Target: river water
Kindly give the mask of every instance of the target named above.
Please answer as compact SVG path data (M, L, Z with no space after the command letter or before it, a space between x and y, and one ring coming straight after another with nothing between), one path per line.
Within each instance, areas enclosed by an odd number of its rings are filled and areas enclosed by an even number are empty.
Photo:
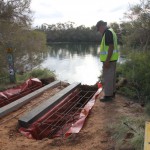
M98 77L100 76L102 67L102 63L99 60L99 45L86 43L73 43L75 44L69 43L57 43L53 44L48 45L48 53L44 59L44 60L41 65L42 67L47 68L50 70L54 71L58 80L65 81L69 83L77 82L81 82L83 84L93 85L94 84L98 81Z

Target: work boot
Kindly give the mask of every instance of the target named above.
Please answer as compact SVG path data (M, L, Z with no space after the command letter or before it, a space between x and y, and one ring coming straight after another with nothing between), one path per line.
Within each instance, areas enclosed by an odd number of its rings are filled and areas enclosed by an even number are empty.
M100 102L108 102L113 100L113 96L105 96L101 98L100 97Z
M116 93L115 91L112 96L113 99L115 99Z

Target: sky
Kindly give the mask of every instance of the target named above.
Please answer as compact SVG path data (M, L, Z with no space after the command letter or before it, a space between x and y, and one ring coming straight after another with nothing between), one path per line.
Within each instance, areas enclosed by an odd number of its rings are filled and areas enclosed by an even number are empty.
M33 12L33 26L44 24L44 23L49 24L64 23L69 21L74 22L76 26L85 25L86 27L90 27L96 24L99 20L103 20L107 22L108 24L114 22L121 22L123 19L124 13L128 11L129 9L129 5L133 5L139 3L140 0L32 0L31 5L31 9Z

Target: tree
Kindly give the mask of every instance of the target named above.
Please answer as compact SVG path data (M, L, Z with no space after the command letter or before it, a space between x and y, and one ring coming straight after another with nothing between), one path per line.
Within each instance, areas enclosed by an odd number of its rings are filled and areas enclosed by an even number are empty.
M72 22L67 22L65 23L59 23L50 25L46 24L41 25L41 27L37 29L37 30L45 32L47 36L47 42L100 42L101 38L100 34L97 34L97 31L95 26L91 27L86 27L83 25L82 25L75 27L74 24L76 23Z
M114 30L117 35L118 41L118 42L121 46L123 43L123 41L121 31L120 25L118 23L114 22L115 23L110 23L110 27Z
M1 23L3 21L7 22L5 21L12 23L16 23L22 26L27 26L31 25L31 20L32 22L31 15L30 17L31 13L30 6L31 0L1 0L0 3L0 19Z
M19 29L28 29L30 27L31 23L31 15L30 4L31 0L1 0L0 3L0 33L1 43L5 48L9 43L9 45L11 44L13 40L12 40L15 35L15 34L19 34L17 32L21 30Z
M6 48L10 47L13 49L13 53L15 58L15 64L16 70L20 70L19 68L23 69L26 66L30 66L31 69L38 64L39 61L41 61L41 52L45 49L46 43L46 38L45 34L31 29L32 17L32 13L30 9L30 4L31 0L0 0L0 56L1 64L0 68L2 72L3 69L3 72L7 72L6 53Z
M35 66L39 65L43 59L42 57L42 53L46 50L46 37L44 33L39 31L31 30L27 30L25 31L21 31L22 36L20 38L20 33L17 38L16 36L15 43L15 54L14 52L15 58L15 65L17 72L24 72L28 70L32 70Z
M135 47L140 46L140 48L144 50L148 49L148 45L150 45L150 5L149 0L142 0L139 2L141 3L130 7L129 11L125 15L125 17L129 19L128 24L130 24L130 27L130 29L127 27L129 27L129 26L123 26L126 27L122 30L126 30L126 32L128 32L128 35L126 35L126 41L130 43L130 45ZM132 29L132 32L130 32L127 30L130 30L131 29ZM131 41L133 42L130 42Z

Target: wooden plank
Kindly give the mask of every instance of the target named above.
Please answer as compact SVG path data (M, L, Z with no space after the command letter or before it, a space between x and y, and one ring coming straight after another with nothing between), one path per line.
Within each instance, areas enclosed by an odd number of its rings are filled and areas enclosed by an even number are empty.
M150 122L146 122L145 127L145 133L144 146L144 150L150 150Z

